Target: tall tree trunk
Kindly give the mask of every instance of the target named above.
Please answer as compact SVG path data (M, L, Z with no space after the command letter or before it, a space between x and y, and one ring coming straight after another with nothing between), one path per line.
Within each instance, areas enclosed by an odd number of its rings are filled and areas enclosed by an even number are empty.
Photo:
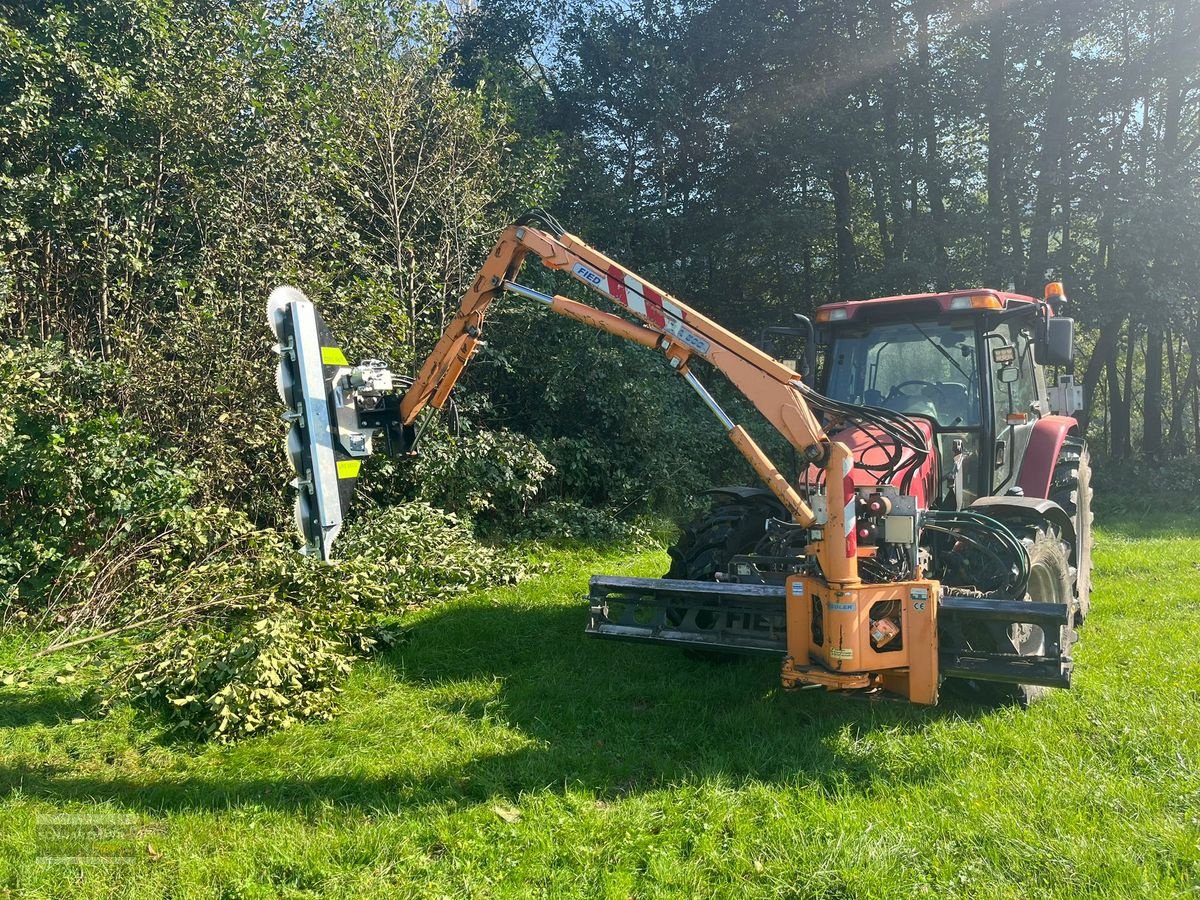
M814 302L813 265L813 242L811 233L805 233L803 237L802 252L802 296L808 299L810 303ZM806 172L801 180L801 209L806 217L809 210L809 176Z
M1075 11L1077 0L1061 0L1055 5L1061 29L1057 52L1053 54L1051 89L1047 106L1029 242L1029 263L1024 288L1027 293L1033 293L1042 285L1049 265L1049 238L1055 201L1067 187L1062 181L1062 160L1068 152L1069 118L1072 96L1070 81L1072 52L1076 37Z
M1142 414L1143 425L1142 442L1142 454L1155 460L1161 457L1162 449L1163 414L1163 368L1164 334L1160 321L1151 321L1147 329L1144 390Z
M1189 340L1190 361L1189 374L1189 381L1192 385L1191 396L1193 428L1193 438L1196 450L1200 452L1200 380L1197 376L1197 351L1200 347L1200 336L1194 334Z
M1187 188L1179 183L1177 155L1184 95L1183 86L1183 67L1178 63L1187 50L1187 34L1196 15L1194 0L1175 4L1172 16L1171 31L1166 43L1166 80L1162 105L1162 138L1156 155L1157 185L1159 194L1165 199ZM1143 401L1143 453L1152 458L1160 457L1163 449L1163 356L1165 336L1170 314L1155 284L1150 282L1151 314L1147 335L1146 368ZM1152 272L1170 271L1179 265L1174 248L1170 244L1158 247Z
M881 115L883 131L887 190L891 223L890 260L896 261L902 260L906 249L907 226L904 196L899 109L900 105L900 58L897 40L897 24L892 0L875 0L880 29L884 35L883 45L891 65L885 67L880 87L881 97Z
M1108 399L1107 413L1110 424L1109 454L1114 458L1119 459L1127 458L1130 453L1130 417L1127 399L1122 395L1117 346L1115 342L1104 361Z
M1161 182L1168 187L1176 178L1179 162L1177 158L1182 114L1184 103L1183 68L1180 64L1181 56L1185 57L1190 52L1187 46L1190 31L1195 29L1200 16L1195 0L1176 4L1166 57L1168 61L1167 66L1163 120L1163 134L1158 161L1158 173Z
M1005 174L1005 193L1008 199L1009 230L1010 234L1011 250L1009 269L1014 289L1020 272L1024 271L1024 250L1022 226L1022 201L1015 159L1010 156L1006 159ZM1008 285L998 285L1003 289Z
M1122 401L1117 376L1116 354L1125 314L1115 301L1115 262L1116 250L1115 193L1120 180L1125 131L1132 115L1132 105L1126 105L1113 129L1109 145L1109 157L1100 181L1100 212L1097 227L1095 266L1097 281L1097 299L1101 312L1100 323L1101 333L1095 353L1107 376L1106 387L1108 406L1105 411L1108 425L1108 453L1115 458L1120 457L1120 449L1128 445L1128 408L1120 409ZM1088 379L1093 374L1090 361L1084 384L1086 397ZM1128 329L1132 333L1132 321Z
M890 237L884 185L879 170L878 160L873 160L870 173L872 201L881 252L886 264L894 261L893 245Z
M1097 389L1106 364L1112 357L1115 351L1122 326L1120 321L1107 323L1100 331L1100 335L1089 359L1083 376L1084 406L1078 417L1082 431L1087 434Z
M1069 287L1073 282L1073 257L1072 228L1073 192L1072 185L1074 158L1074 149L1067 149L1061 163L1061 178L1062 190L1060 195L1061 213L1061 240L1057 263L1057 273L1062 281Z
M1124 359L1122 377L1123 382L1122 389L1123 402L1122 406L1124 418L1122 429L1125 439L1121 451L1121 458L1130 458L1133 454L1133 396L1134 366L1135 348L1138 342L1138 323L1131 317L1129 324L1129 332L1128 339L1124 347Z
M929 21L932 3L922 0L914 9L917 21L920 120L921 138L924 145L925 159L924 175L933 226L932 231L934 250L934 279L939 290L949 290L948 257L946 247L946 216L943 181L938 144L938 132L932 93L932 71Z
M1186 376L1181 384L1179 380L1186 345L1182 335L1180 335L1177 349L1172 341L1168 341L1168 367L1172 388L1172 399L1167 452L1174 456L1186 455L1187 448L1184 424L1188 398L1195 389L1196 366L1194 356L1190 361Z
M1103 441L1104 455L1108 457L1113 458L1111 436L1111 416L1110 418L1111 405L1107 383L1103 384L1104 405L1102 406L1103 416Z
M986 179L987 199L984 242L984 284L995 287L1004 287L1004 164L1006 149L1009 143L1004 105L1004 86L1008 48L1008 16L1004 0L989 0L988 56L984 65L983 98L984 113L987 130L987 150Z
M844 163L833 163L830 172L830 184L834 201L835 217L837 287L839 298L844 300L852 297L857 268L855 254L855 246L852 228L852 217L849 169Z

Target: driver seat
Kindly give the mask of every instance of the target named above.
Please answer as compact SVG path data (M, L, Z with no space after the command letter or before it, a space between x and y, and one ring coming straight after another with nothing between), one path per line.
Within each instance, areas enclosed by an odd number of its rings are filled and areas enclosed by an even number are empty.
M927 416L940 422L937 407L931 399L920 396L899 394L885 401L883 405L896 412Z

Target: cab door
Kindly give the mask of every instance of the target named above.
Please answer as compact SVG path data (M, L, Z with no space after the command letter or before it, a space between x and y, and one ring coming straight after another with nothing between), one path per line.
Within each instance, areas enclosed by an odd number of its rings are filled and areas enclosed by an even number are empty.
M1031 436L1033 426L1042 414L1041 388L1038 382L1038 371L1033 359L1033 339L1029 330L1010 323L1001 323L984 335L985 363L990 371L993 434L991 491L993 495L1003 494L1014 485Z

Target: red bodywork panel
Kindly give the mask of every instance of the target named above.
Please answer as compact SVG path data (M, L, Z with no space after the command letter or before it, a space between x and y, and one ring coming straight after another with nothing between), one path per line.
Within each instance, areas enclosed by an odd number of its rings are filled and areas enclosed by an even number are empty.
M871 435L881 433L874 427L851 427L830 434L830 439L845 444L853 454L855 466L851 473L851 479L855 485L875 485L879 483L879 474L859 467L864 462L870 465L886 463L892 444L886 436L880 436L885 448L878 447ZM937 478L936 447L933 437L933 427L929 421L919 416L910 416L911 420L923 433L930 448L930 455L914 473L909 491L916 499L919 507L926 508L937 495ZM808 474L809 483L815 483L820 476L820 470L811 465ZM904 460L911 459L913 455L911 451L903 450Z
M1059 416L1046 416L1034 424L1030 437L1030 441L1022 462L1016 484L1021 488L1027 497L1048 498L1051 486L1054 468L1065 438L1079 429L1075 417Z

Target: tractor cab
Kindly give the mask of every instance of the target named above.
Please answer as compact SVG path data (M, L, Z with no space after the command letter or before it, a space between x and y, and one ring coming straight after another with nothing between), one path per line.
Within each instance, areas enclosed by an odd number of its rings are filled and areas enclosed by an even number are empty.
M911 295L829 304L817 309L815 343L824 349L817 376L821 392L830 398L855 405L885 408L927 422L933 433L936 454L933 495L925 499L933 507L963 508L979 497L1018 492L1017 479L1034 424L1051 411L1051 392L1042 363L1070 364L1069 351L1062 353L1062 335L1050 335L1071 323L1063 318L1050 329L1054 304L1026 296L985 290Z

